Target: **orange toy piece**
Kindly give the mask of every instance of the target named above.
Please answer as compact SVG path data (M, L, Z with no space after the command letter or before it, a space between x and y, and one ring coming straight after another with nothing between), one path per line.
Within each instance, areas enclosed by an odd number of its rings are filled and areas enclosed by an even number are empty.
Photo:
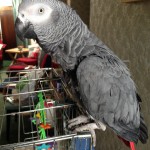
M47 124L46 125L42 124L40 124L40 127L46 129L44 130L49 129L51 128L51 125Z

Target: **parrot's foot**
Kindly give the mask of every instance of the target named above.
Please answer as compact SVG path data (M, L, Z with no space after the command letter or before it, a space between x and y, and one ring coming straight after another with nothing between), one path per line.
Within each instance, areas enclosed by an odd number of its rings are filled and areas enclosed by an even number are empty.
M96 145L96 138L95 129L100 129L99 126L98 127L96 123L90 123L85 125L84 125L75 129L74 132L78 132L89 131L91 133L93 142L93 146L95 147Z
M84 123L85 124L90 122L90 119L87 117L82 115L78 117L70 120L68 122L68 128L70 129L74 128L74 127Z
M93 145L95 148L96 144L96 138L95 129L99 129L104 131L106 130L106 126L101 122L99 121L95 123L95 122L90 123L91 121L92 120L87 117L82 115L78 117L70 120L68 122L68 128L70 129L74 129L74 132L76 132L89 131L91 133L93 141Z

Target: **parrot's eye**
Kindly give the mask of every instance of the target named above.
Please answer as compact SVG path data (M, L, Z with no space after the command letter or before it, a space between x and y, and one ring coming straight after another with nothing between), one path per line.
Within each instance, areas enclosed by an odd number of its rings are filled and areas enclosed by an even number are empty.
M44 8L40 8L39 11L40 14L44 13Z
M22 18L24 17L24 14L21 14Z

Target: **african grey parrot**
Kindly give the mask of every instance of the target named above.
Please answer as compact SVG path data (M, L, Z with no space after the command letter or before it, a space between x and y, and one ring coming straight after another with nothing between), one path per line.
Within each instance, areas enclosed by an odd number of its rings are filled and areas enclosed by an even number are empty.
M68 73L79 99L79 102L85 112L86 116L80 116L68 122L71 129L74 126L85 123L83 126L78 126L77 131L81 131L87 129L89 129L94 137L95 137L94 129L101 129L105 130L106 126L111 128L119 137L121 137L127 141L137 142L139 140L144 144L148 138L147 128L140 113L140 98L136 92L136 88L128 69L124 63L101 41L88 29L74 10L59 0L23 0L18 9L19 13L16 22L16 31L19 38L22 39L27 38L36 40L45 52L51 54L62 67L64 71Z

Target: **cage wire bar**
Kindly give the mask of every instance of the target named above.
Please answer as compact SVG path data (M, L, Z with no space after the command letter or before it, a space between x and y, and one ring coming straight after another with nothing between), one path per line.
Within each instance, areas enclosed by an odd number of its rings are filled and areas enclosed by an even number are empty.
M67 85L62 78L62 71L51 68L45 68L41 69L36 69L24 70L19 72L15 71L0 71L0 105L0 150L12 150L10 149L19 150L81 150L91 150L92 148L91 134L87 132L83 132L78 134L73 134L71 131L67 130L67 121L79 115L79 111L76 106L72 101L74 97L71 92Z

